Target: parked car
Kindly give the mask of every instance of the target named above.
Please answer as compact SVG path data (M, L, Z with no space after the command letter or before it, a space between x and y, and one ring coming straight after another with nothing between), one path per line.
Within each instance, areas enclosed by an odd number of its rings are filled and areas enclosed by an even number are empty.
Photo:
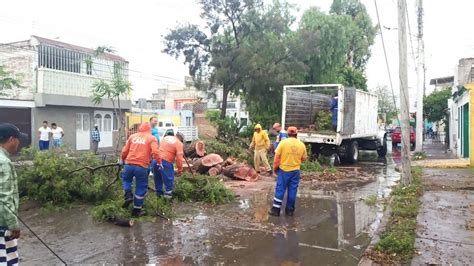
M397 127L395 128L394 128L391 135L392 142L392 146L395 147L400 143L401 143L401 127ZM413 127L410 127L410 143L414 148L416 145L416 135Z

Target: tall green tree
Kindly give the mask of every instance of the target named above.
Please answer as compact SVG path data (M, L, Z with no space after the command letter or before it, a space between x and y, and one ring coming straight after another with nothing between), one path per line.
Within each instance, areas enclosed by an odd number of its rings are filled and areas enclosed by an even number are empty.
M165 37L165 48L163 52L176 57L184 56L184 61L189 67L189 73L193 78L198 89L213 92L217 87L221 87L223 91L223 97L220 117L224 119L226 112L228 95L232 93L237 95L241 93L243 83L246 77L246 72L242 65L242 44L252 31L252 26L247 19L257 15L263 4L261 0L200 0L201 11L201 17L206 23L205 28L189 24L179 26L168 33Z
M301 52L302 60L308 68L306 79L306 83L335 83L339 78L339 73L346 62L346 52L349 46L350 36L349 32L352 30L352 22L348 16L329 15L321 11L317 8L311 8L305 11L301 19L298 31L299 42L301 43Z
M377 32L376 27L373 26L371 19L367 12L366 7L362 4L360 0L334 0L331 6L330 14L343 15L350 17L353 23L350 33L350 43L346 50L347 66L352 67L360 71L364 71L368 60L371 56L370 47L374 44L375 38Z
M292 15L293 7L285 2L274 1L272 5L266 6L261 12L260 16L255 16L249 19L254 30L251 34L244 42L242 50L247 77L244 82L243 89L243 95L246 101L248 110L253 121L261 124L265 127L268 127L275 122L280 120L281 114L282 92L283 85L290 84L299 84L304 82L304 76L308 69L300 59L299 52L300 45L295 32L290 29L296 19Z
M446 125L447 115L448 101L452 96L451 87L446 87L446 88L436 91L427 96L424 97L423 102L423 110L424 116L428 121L433 122L443 121Z
M21 85L20 80L19 80L14 77L12 72L6 70L4 66L0 64L0 95L6 95L6 90L10 90L17 87L21 87Z

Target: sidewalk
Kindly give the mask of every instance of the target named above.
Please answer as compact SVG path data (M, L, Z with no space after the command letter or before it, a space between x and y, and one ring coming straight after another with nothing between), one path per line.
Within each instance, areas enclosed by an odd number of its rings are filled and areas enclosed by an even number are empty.
M452 265L474 265L474 174L472 168L454 169L443 169L425 168L423 173L424 193L421 199L422 204L417 219L417 228L415 246L417 252L412 261L412 265L433 264ZM434 165L438 166L457 161L446 154L442 146L430 144L425 145L426 154L430 155L424 165Z
M425 160L417 161L413 161L412 164L414 166L421 166L427 168L465 168L469 167L469 161L466 159L461 159L457 158L452 152L448 152L445 147L445 144L439 143L433 143L429 140L424 143L423 147L423 151L425 152L427 158Z

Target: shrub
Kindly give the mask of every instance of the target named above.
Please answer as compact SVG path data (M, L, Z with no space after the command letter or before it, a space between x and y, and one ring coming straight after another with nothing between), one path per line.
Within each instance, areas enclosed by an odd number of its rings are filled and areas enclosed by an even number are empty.
M231 138L238 137L240 131L244 125L241 125L237 118L235 117L227 117L227 116L223 119L220 118L220 112L216 111L208 111L206 114L206 118L215 126L217 127L218 133L219 136L225 138Z
M221 204L231 202L235 197L233 191L225 187L222 182L215 177L204 176L202 175L198 175L194 178L187 176L179 177L175 182L175 188L172 194L180 201L198 201L205 202L213 204Z
M321 165L318 161L313 161L307 160L303 162L302 162L301 166L301 170L307 172L321 172L323 169Z

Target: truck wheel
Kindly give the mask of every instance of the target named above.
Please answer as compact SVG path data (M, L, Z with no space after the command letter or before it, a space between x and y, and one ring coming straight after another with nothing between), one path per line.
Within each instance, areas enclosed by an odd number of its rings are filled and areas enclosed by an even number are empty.
M379 157L385 157L387 153L387 140L385 136L383 139L383 141L382 146L377 149L377 154L378 152Z
M358 161L359 151L359 147L358 142L354 140L350 142L346 155L348 156L345 158L347 161L347 162L352 164L357 162Z

